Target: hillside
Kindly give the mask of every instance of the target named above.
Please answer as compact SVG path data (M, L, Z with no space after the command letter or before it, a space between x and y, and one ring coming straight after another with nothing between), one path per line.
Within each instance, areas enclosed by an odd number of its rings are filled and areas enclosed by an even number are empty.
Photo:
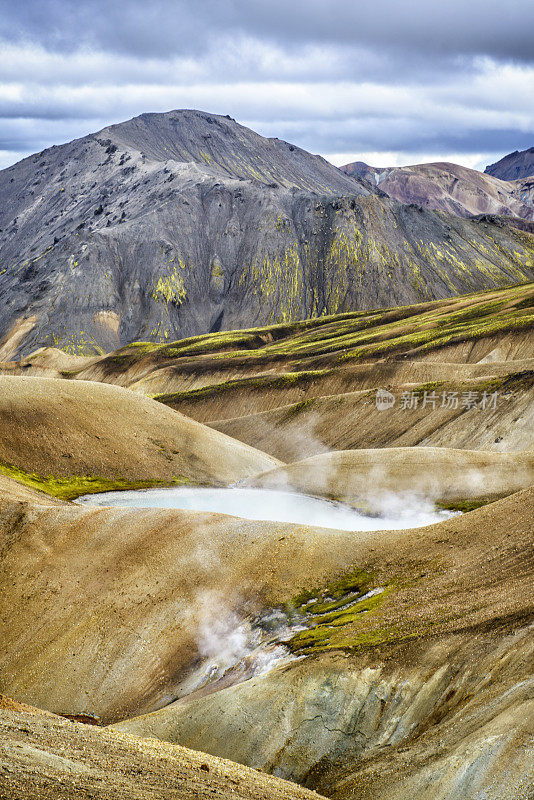
M534 449L534 403L533 284L396 309L332 316L289 324L195 337L163 345L138 342L103 357L74 358L52 348L39 350L23 361L0 364L0 374L60 378L116 384L150 396L182 413L289 463L333 449L432 446L488 450L500 452ZM376 390L388 388L397 401L386 413L376 408ZM469 392L478 400L473 409L463 404L462 398ZM484 411L480 406L483 396L494 398ZM403 393L416 399L406 408L402 401ZM425 392L435 397L431 406L424 406ZM456 402L443 402L443 395L456 397Z
M0 691L13 698L60 714L93 715L106 723L153 710L208 683L215 666L231 667L243 658L273 606L279 608L305 586L329 582L355 560L359 539L351 532L266 521L250 521L224 515L151 508L93 508L26 497L19 503L3 496L4 479L0 474L0 524L1 528L0 605L1 615Z
M519 797L519 788L532 779L528 724L532 647L532 544L530 534L532 489L478 510L421 530L360 536L355 570L330 584L316 584L293 600L309 627L296 634L289 645L305 659L206 696L184 698L150 714L115 725L116 730L182 744L282 775L335 798L434 798ZM372 587L383 589L379 594L361 596Z
M26 497L23 504L1 497L2 550L3 620L2 687L16 702L0 699L2 796L64 797L90 786L93 797L107 796L116 787L126 798L154 788L163 799L194 796L305 797L301 790L201 753L173 747L177 743L296 781L340 799L421 796L431 800L475 798L482 789L491 800L520 796L521 785L532 777L528 755L529 671L532 661L532 636L528 629L532 606L531 489L467 514L423 529L358 533L238 520L217 515L146 509L84 509ZM246 618L258 626L271 606L294 616L300 625L287 646L299 657L256 675L238 673L195 693L200 671L223 654L216 647ZM27 702L97 723L142 713L107 730L34 713ZM199 666L199 628L212 630L215 647Z
M530 283L408 306L348 313L159 343L136 342L107 355L78 356L50 347L0 365L0 688L11 700L0 699L0 798L80 796L178 799L193 796L272 798L311 796L284 777L337 800L480 800L519 800L531 784L532 534L534 447L534 285ZM356 505L376 529L346 530L172 508L109 506L66 502L84 491L181 483L291 489ZM407 513L416 527L390 531L389 515ZM94 726L35 713L26 703ZM426 524L429 509L439 522Z
M534 452L508 453L491 453L465 449L457 450L444 447L394 448L390 447L381 449L356 449L323 453L270 470L247 480L248 485L269 489L283 489L289 486L294 490L309 495L330 497L356 506L362 498L373 511L380 509L384 497L414 495L445 505L452 505L464 502L478 504L511 494L534 484Z
M515 151L505 156L497 162L486 167L484 172L506 181L511 181L534 176L534 146L523 151Z
M148 800L157 796L166 800L230 800L316 800L318 795L288 782L227 761L161 742L152 742L70 721L12 701L2 696L0 700L0 771L2 775L0 793L2 800L15 800L19 798L46 800L70 800L74 797L89 797L93 800Z
M0 293L5 300L0 311L0 358L5 360L30 353L40 346L53 346L80 355L97 354L137 340L163 342L208 332L277 323L359 309L369 309L436 299L531 279L534 274L534 235L496 219L467 220L396 203L365 181L347 176L322 159L283 141L261 137L230 119L195 111L175 111L164 114L147 114L25 159L0 173Z
M35 377L0 376L0 473L55 496L67 498L88 492L124 488L189 483L213 484L228 483L276 466L277 462L264 454L160 405L152 400L117 387L95 383Z
M341 167L342 171L351 176L364 178L377 186L393 199L403 203L415 203L425 208L465 217L480 215L498 215L534 221L534 177L521 176L517 179L503 179L496 173L487 174L452 163L427 163L404 167L384 168L371 167L363 162L355 162Z

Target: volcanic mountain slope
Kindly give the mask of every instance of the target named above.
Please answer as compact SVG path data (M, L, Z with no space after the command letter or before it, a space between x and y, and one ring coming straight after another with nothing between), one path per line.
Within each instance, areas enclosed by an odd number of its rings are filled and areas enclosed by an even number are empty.
M517 217L534 222L534 176L529 173L516 179L505 179L496 173L487 174L452 163L440 162L390 168L376 168L361 162L355 162L341 167L342 171L353 177L361 177L380 187L388 196L402 203L416 203L428 209L437 210L467 218L483 214Z
M478 449L493 452L534 450L534 363L532 359L527 363L495 364L483 371L492 374L482 379L466 381L448 377L452 371L456 377L461 371L461 365L446 365L414 364L413 368L421 368L429 382L417 381L419 369L414 369L404 380L402 369L396 374L391 368L377 369L375 377L367 376L366 381L371 388L345 392L340 379L333 394L321 395L319 385L310 384L309 389L311 395L267 411L252 413L242 410L240 416L213 419L208 425L270 453L286 463L334 450L356 450L360 448L425 447ZM386 410L378 409L376 402L376 392L386 384L395 398L395 405ZM497 392L496 408L481 409L481 399L489 389ZM478 407L469 409L462 402L465 392L472 392ZM264 406L275 405L276 399L265 393L261 401ZM354 374L337 377L357 384L361 376ZM410 408L402 404L403 393L415 399ZM434 392L435 403L424 405L425 390L428 398ZM447 397L458 397L458 407L447 403ZM505 375L495 376L496 368L506 370ZM218 405L216 417L224 413Z
M319 378L327 374L319 371L333 368L356 369L364 373L376 371L378 361L386 371L385 360L394 371L407 362L461 362L469 376L485 374L477 363L523 359L533 356L531 335L534 324L534 282L492 291L476 293L451 299L392 308L327 316L290 323L192 337L164 344L137 342L101 357L72 357L54 348L40 349L19 361L0 362L2 374L47 374L59 377L114 383L151 395L161 395L165 389L178 391L224 384L225 391L234 388L228 381L239 376L265 376L266 381L286 372L310 372L310 377Z
M227 118L194 111L175 111L164 114L149 114L33 156L0 173L0 352L5 360L48 344L80 354L108 351L135 340L164 341L212 331L312 317L341 311L416 302L525 280L534 274L534 236L498 221L468 221L397 204L366 182L345 175L327 162L282 141L263 138Z
M136 343L104 357L74 358L48 347L20 361L1 364L3 374L44 375L118 384L151 396L191 417L287 462L335 449L429 446L505 451L534 449L534 399L533 284L448 300L368 313L353 313L283 325L202 336L163 345ZM388 388L396 401L386 412L376 408L376 390Z
M485 173L489 174L506 181L512 181L530 176L534 176L534 146L523 151L515 151L505 156L497 162L486 167Z

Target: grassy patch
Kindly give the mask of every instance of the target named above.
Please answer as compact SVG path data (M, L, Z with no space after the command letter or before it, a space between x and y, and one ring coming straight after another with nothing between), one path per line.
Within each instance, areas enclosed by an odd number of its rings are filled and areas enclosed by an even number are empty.
M377 611L396 587L395 580L379 586L375 575L364 570L356 569L319 590L311 590L303 592L287 604L285 609L292 621L304 625L305 629L296 633L288 643L293 652L310 654L332 649L354 649L373 639L374 643L386 641L390 633L383 631L361 629L369 618ZM357 627L348 634L340 630L347 626Z
M417 393L432 392L439 389L445 385L445 381L435 381L431 382L428 382L420 385L413 389L413 393Z
M40 476L35 473L28 473L21 469L12 465L0 464L0 473L28 487L45 493L53 497L64 500L72 500L83 495L111 491L154 488L186 484L190 482L186 477L180 476L172 478L166 481L160 480L130 480L121 478L111 479L95 476L72 476L66 477Z
M367 361L413 357L448 346L525 330L534 327L534 283L490 290L454 298L374 311L352 312L242 330L216 332L161 344L133 343L99 360L99 366L111 373L124 372L146 359L148 369L170 365L177 371L200 372L212 369L228 370L243 366L258 373L277 364L287 364L288 372L277 377L266 375L221 383L221 388L216 386L173 395L159 395L155 398L163 402L193 401L221 391L275 387L277 380L289 383L296 380L295 375L317 374L317 368L354 361Z
M328 374L328 370L312 370L299 372L286 372L276 376L268 375L230 380L217 384L213 384L196 389L173 393L167 393L152 395L152 398L165 404L173 404L186 401L192 402L214 398L222 393L247 391L255 389L268 390L290 387L300 382L307 382Z
M283 421L286 422L296 417L303 411L310 408L314 403L316 399L315 396L307 399L290 406L285 413Z
M457 511L465 513L475 510L488 504L494 500L494 498L490 499L486 499L474 501L467 500L447 503L436 503L436 505L439 509L451 511Z
M415 394L422 395L425 391L429 392L434 390L456 388L460 391L474 390L480 392L485 392L491 394L497 391L505 392L509 392L532 389L534 382L534 370L526 370L499 376L483 379L472 378L466 381L437 381L425 383L417 386L412 390Z

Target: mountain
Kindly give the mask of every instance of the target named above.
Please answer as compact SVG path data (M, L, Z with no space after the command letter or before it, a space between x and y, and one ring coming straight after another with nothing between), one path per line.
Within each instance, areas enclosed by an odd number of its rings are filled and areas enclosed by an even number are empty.
M486 167L485 172L486 173L506 181L512 181L517 179L530 177L534 176L534 146L523 151L515 151L505 156L497 162Z
M344 173L356 178L360 177L378 186L391 198L403 203L417 203L426 208L466 217L489 214L517 217L530 221L534 221L534 177L517 180L503 180L456 164L445 162L428 163L410 166L389 168L376 168L359 161L340 167Z
M363 179L345 174L321 158L278 139L266 139L228 118L187 110L145 115L24 159L0 174L0 359L28 354L46 344L80 355L109 351L135 340L162 342L207 332L281 322L339 312L414 303L524 281L534 276L534 236L498 219L467 220L423 210L420 205L400 205Z

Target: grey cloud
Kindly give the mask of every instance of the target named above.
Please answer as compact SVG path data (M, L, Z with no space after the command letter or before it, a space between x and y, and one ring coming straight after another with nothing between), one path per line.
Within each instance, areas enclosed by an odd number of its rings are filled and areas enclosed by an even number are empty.
M438 131L406 120L367 118L355 124L343 120L318 126L316 120L288 126L284 121L265 125L258 121L252 121L252 125L261 133L272 136L275 129L279 137L296 142L300 146L313 152L323 153L358 153L372 151L415 153L462 153L493 152L502 154L518 149L525 149L533 145L534 137L530 132L519 132L515 129L497 129L461 130L442 128Z
M453 0L438 3L427 0L340 0L335 4L322 0L259 0L204 0L194 3L183 0L124 0L119 4L101 0L26 0L22 3L14 0L3 0L0 33L7 39L28 38L56 49L74 49L84 43L107 50L141 56L183 53L199 54L210 48L215 38L230 33L247 35L293 45L305 42L363 45L372 48L429 54L435 59L447 55L483 55L531 62L534 58L534 6L530 0L509 0L508 4L484 0Z
M191 107L232 116L263 134L283 138L319 153L399 152L406 153L502 153L534 145L534 98L528 84L534 87L534 3L530 0L511 0L506 4L479 0L439 2L415 0L293 0L129 0L115 3L103 0L0 0L0 163L5 167L11 158L89 133L142 112Z

